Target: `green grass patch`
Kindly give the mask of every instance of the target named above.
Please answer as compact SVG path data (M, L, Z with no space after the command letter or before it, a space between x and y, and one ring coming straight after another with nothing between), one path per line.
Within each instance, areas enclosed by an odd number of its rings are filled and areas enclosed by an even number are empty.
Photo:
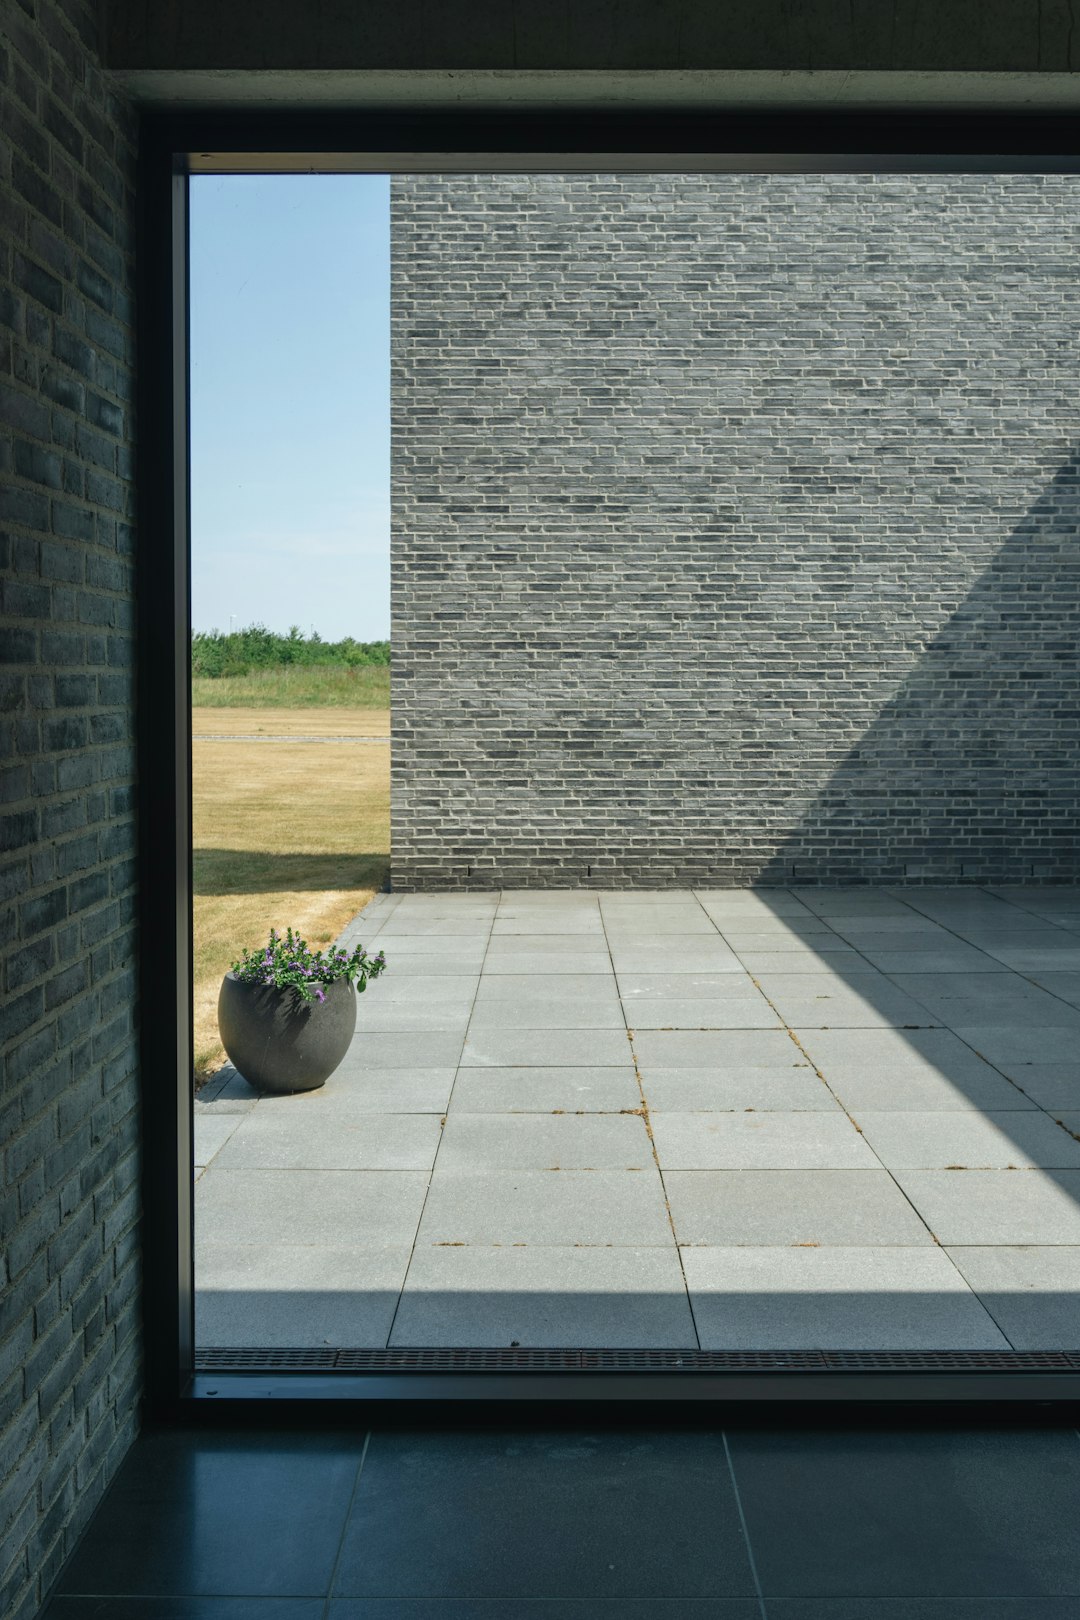
M390 705L390 672L388 664L351 665L315 664L311 665L289 665L251 671L241 675L205 676L194 674L192 681L192 707L284 708L301 707L348 707L385 710Z

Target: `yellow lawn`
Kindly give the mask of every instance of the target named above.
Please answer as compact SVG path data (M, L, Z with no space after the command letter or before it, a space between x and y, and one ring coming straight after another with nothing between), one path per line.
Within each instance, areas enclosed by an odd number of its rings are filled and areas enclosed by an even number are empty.
M389 741L336 743L193 741L194 949L194 1049L197 1082L203 1080L225 1061L217 1032L216 1006L221 977L243 948L264 944L271 927L298 929L314 949L330 942L384 883L389 871ZM193 712L193 736L384 736L388 730L388 712L351 709L199 710Z
M367 709L344 707L286 707L262 710L249 708L196 708L192 712L192 729L194 737L273 736L390 736L390 709Z

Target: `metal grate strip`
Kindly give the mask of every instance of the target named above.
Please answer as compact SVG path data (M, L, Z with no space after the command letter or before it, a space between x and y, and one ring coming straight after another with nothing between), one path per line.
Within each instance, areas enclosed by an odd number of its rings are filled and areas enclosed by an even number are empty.
M254 1371L445 1372L449 1373L507 1371L644 1372L924 1371L987 1372L1080 1371L1080 1350L1036 1352L992 1351L751 1351L402 1348L398 1349L207 1347L196 1353L197 1372Z

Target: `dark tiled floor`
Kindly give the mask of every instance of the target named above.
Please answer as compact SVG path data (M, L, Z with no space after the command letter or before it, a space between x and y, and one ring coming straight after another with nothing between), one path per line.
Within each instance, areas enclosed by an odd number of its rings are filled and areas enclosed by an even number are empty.
M138 1441L68 1567L46 1614L52 1620L580 1620L961 1620L1080 1620L1080 1435L1069 1429L927 1432L898 1428L855 1431L603 1432L292 1434L149 1432Z

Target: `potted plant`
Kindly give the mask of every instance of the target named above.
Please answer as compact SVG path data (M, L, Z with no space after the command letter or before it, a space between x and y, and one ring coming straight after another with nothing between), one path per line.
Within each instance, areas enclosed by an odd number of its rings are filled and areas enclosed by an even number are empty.
M284 937L272 929L267 946L255 951L245 950L222 982L218 1006L219 1030L227 1055L240 1074L252 1085L267 1092L288 1093L315 1089L324 1084L344 1056L356 1027L357 993L385 969L385 957L381 951L370 957L359 944L351 954L342 949L315 952L289 927Z

